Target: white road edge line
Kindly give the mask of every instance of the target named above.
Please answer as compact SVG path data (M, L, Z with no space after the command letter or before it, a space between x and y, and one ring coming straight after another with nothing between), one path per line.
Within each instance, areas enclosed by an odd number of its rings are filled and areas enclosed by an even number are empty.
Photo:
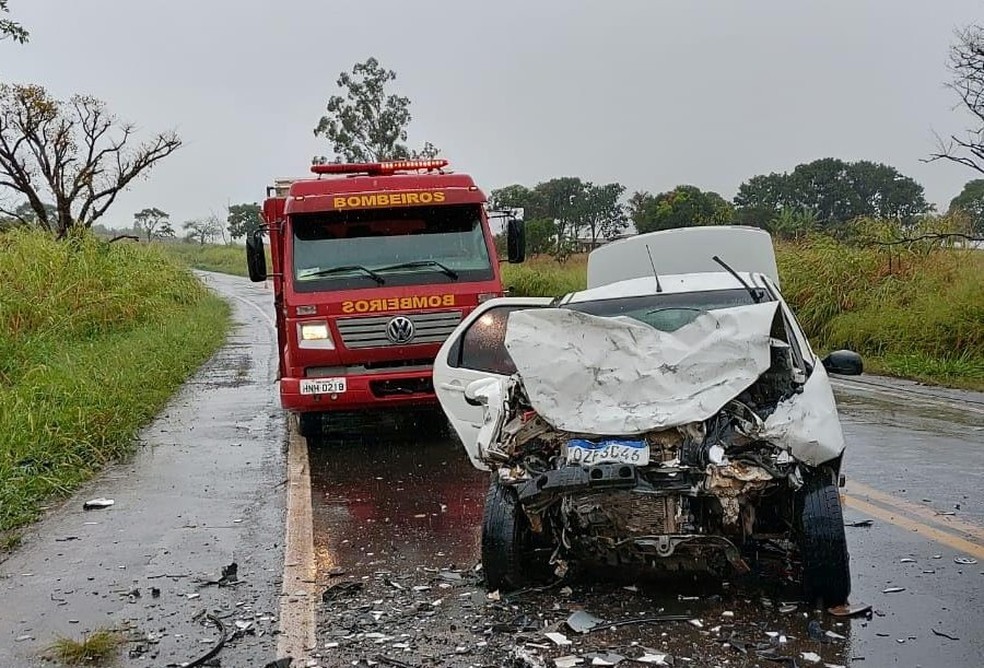
M297 433L296 425L289 420L287 504L283 580L280 610L280 635L278 641L278 658L291 657L296 661L308 660L310 651L316 647L315 630L315 567L309 461L306 440Z

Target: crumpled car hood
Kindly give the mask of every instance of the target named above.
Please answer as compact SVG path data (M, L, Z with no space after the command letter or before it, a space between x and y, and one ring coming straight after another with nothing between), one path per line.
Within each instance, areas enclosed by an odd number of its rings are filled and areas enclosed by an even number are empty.
M605 436L637 435L703 421L715 416L726 404L752 385L770 366L772 345L786 345L770 337L778 303L771 302L718 310L704 314L674 332L664 332L627 317L599 317L564 308L547 308L516 311L509 316L505 342L532 408L556 430ZM813 466L840 456L845 444L831 385L822 365L817 365L800 392L779 403L773 413L755 429L754 436L787 447L795 458ZM490 445L508 388L500 387L488 403L484 437L479 437L479 452Z

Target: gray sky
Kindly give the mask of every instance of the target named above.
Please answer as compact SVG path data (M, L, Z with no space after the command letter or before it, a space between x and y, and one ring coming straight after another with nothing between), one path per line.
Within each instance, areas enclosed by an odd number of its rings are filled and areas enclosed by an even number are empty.
M925 185L928 199L944 207L974 173L957 165L920 163L935 146L934 133L961 131L970 124L945 87L947 50L956 28L981 19L981 0L763 0L759 1L555 0L438 1L278 0L10 0L12 14L33 32L29 45L0 44L3 80L42 83L59 97L82 91L103 98L114 112L148 132L176 128L187 144L119 199L104 223L124 225L144 206L160 206L177 221L224 210L227 202L258 201L274 177L306 174L312 155L331 150L312 133L339 72L373 54L399 75L394 89L412 98L411 145L434 141L458 170L472 173L484 190L567 175L657 192L687 182L732 198L741 182L756 174L793 169L796 164L827 156L886 162Z

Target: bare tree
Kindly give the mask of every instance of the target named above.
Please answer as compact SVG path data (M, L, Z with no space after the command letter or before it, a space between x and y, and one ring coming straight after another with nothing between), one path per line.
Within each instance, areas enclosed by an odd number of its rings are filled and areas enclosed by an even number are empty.
M950 48L949 67L954 79L946 85L958 94L962 106L973 115L975 126L967 131L965 139L952 134L948 139L939 138L939 149L928 158L927 162L943 159L958 163L984 174L984 27L973 25L956 32L957 42Z
M0 41L8 39L11 39L20 43L24 43L28 41L29 37L28 31L20 24L8 18L0 18ZM4 14L9 13L8 4L8 0L0 0L0 13Z
M66 103L55 99L40 85L0 85L0 186L19 193L26 197L35 215L36 224L60 238L77 229L87 229L100 218L132 181L179 148L182 142L174 132L159 133L150 141L135 147L128 146L135 132L134 125L120 122L106 110L104 103L92 97L77 95ZM45 199L55 203L55 215L51 217L44 206ZM13 211L0 207L0 212L25 221Z

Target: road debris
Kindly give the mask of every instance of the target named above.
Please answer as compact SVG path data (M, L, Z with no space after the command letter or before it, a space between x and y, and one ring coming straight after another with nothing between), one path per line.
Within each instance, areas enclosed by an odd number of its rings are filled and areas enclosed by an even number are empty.
M115 500L101 497L87 501L83 504L83 510L87 511L92 510L109 508L115 504Z
M875 523L870 519L866 519L848 523L846 523L845 526L854 528L871 527Z
M931 628L931 630L934 635L955 641L959 641L959 638L935 629L936 628Z
M614 653L590 653L585 655L585 658L591 658L591 666L616 666L626 659L624 656Z
M286 657L267 663L263 668L290 668L293 660L291 657Z
M583 634L591 631L603 623L603 620L583 610L579 610L570 615L565 622L572 631Z
M220 652L225 645L229 637L225 626L221 620L216 616L209 613L205 615L206 620L210 621L218 628L220 635L219 639L208 652L189 663L181 664L184 668L197 668L208 665L211 660Z
M555 644L559 646L567 646L572 644L570 640L563 634L556 632L547 632L543 635Z
M669 655L652 650L647 648L643 648L643 655L632 660L635 662L660 666L667 666L671 665L667 660Z
M851 604L847 603L842 605L828 608L827 612L833 616L838 617L854 617L864 615L870 616L872 612L872 606L869 604Z
M820 656L813 652L801 652L801 658L806 661L813 663L818 663L822 660Z
M322 601L326 603L357 594L363 587L363 583L355 581L337 583L330 586L322 593Z
M884 588L883 593L887 594L894 593L898 593L906 591L906 588L902 587L889 587L885 589Z
M978 563L978 560L974 558L961 556L961 557L954 557L954 563L961 565L974 565Z
M573 655L565 655L567 656L558 657L553 660L554 666L556 668L573 668L576 666L583 664L583 659Z

